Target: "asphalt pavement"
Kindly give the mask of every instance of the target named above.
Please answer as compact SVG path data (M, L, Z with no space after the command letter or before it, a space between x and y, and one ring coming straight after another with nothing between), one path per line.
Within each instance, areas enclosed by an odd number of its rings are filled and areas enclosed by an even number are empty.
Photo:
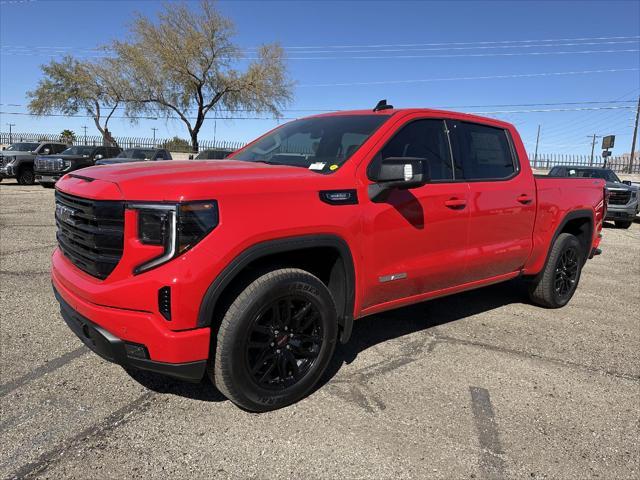
M517 280L357 320L350 344L339 347L329 372L314 393L296 405L266 414L248 414L224 399L210 383L188 384L145 373L127 372L89 352L62 322L49 282L49 258L55 246L53 190L22 186L5 180L0 186L0 478L154 479L175 478L423 479L428 478L639 479L640 466L640 223L624 231L610 225L604 230L603 253L586 264L576 296L565 309L547 310L529 304L522 285Z

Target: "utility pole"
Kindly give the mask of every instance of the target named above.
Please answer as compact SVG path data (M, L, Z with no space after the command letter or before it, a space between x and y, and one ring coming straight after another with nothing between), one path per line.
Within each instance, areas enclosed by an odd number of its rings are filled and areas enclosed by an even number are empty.
M7 124L9 127L9 144L13 143L12 140L12 127L16 126L16 124L9 123Z
M639 121L640 113L640 95L638 101L638 105L636 111L635 123L630 154L629 164L628 169L628 173L631 174L633 169L634 156L635 152L635 147L637 138Z
M597 138L602 138L602 136L597 135L594 133L592 137L592 146L590 160L590 166L593 166L594 153L596 141ZM588 137L591 138L591 136Z
M157 128L156 127L152 127L153 135L153 147L155 147L156 143L156 132Z
M87 145L87 126L82 126L82 127L84 130L84 144Z
M538 125L537 132L536 143L535 147L534 160L534 168L537 168L537 161L538 149L540 134L541 129L541 125Z

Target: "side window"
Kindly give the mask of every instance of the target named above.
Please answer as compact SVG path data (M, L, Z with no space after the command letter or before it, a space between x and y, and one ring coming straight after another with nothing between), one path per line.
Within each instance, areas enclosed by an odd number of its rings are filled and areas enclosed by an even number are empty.
M51 147L53 147L52 153L56 154L60 153L66 149L67 147L66 145L60 144L55 144Z
M462 167L464 178L469 180L488 179L503 179L511 176L516 172L516 167L506 131L502 129L473 123L455 122L452 138L456 160Z
M383 148L371 164L375 169L375 162L384 158L395 157L415 157L427 159L430 169L430 178L435 181L440 180L450 180L454 178L452 167L452 163L449 146L446 134L444 120L426 119L414 121L404 126Z

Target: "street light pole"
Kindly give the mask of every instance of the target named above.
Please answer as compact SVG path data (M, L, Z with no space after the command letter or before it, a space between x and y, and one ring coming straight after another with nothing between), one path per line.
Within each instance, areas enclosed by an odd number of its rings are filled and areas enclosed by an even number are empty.
M633 169L634 156L635 152L635 147L637 138L639 121L640 113L640 95L638 101L638 105L636 111L635 123L630 154L628 169L628 173L631 174Z
M537 168L537 162L538 148L540 135L541 125L538 125L536 141L534 157L534 169Z
M156 145L156 132L157 128L156 127L152 127L153 135L153 147L157 146Z
M596 140L597 138L601 138L601 136L597 135L594 133L592 137L592 146L590 160L590 166L593 166L594 153ZM591 138L591 136L588 137Z
M12 140L12 127L17 125L15 124L9 123L7 124L9 127L9 144L13 143Z
M84 144L87 145L87 126L83 126L82 128L84 129Z

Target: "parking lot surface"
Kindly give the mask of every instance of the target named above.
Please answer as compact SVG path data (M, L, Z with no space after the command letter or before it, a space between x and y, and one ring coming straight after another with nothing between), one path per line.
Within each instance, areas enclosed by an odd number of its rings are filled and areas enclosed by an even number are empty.
M640 223L627 230L605 228L602 254L586 264L576 296L566 308L550 311L529 304L520 282L510 282L362 319L356 323L350 344L339 347L329 372L315 393L296 405L266 414L248 414L224 399L210 383L192 385L144 373L129 373L89 352L66 326L59 315L49 282L49 258L55 246L53 191L36 186L26 187L5 180L0 186L0 319L1 361L0 478L421 478L576 478L639 479L640 472Z

